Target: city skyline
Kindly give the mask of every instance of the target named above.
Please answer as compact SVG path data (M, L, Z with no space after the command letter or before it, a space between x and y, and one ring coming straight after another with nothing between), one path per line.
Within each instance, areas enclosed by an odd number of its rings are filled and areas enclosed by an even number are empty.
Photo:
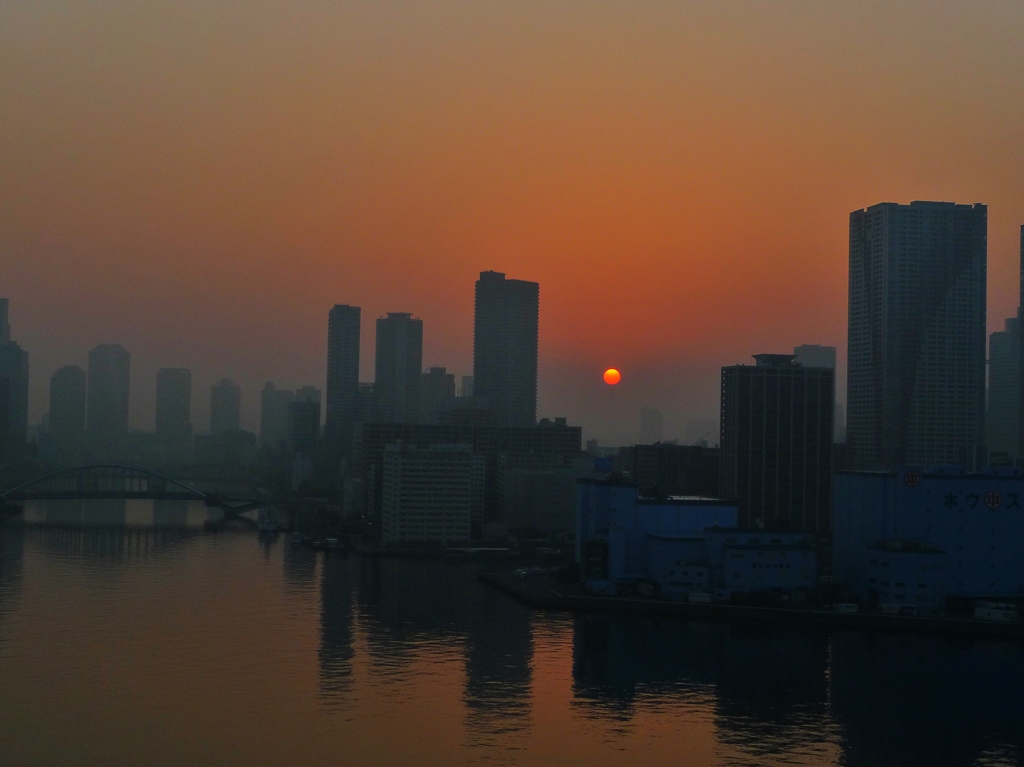
M696 419L717 411L717 370L760 350L782 353L799 344L835 345L844 360L848 212L883 201L946 200L989 205L990 317L999 322L1015 313L1018 229L1024 218L1024 153L1018 126L1024 123L1023 39L1024 11L1018 4L944 5L940 14L919 3L819 8L639 3L628 11L603 3L465 8L450 2L371 10L340 3L257 1L248 12L140 6L130 15L113 2L87 12L75 0L59 0L67 15L8 8L0 29L0 96L5 106L0 198L0 285L14 303L13 332L33 358L33 421L43 413L48 376L65 364L85 365L85 352L99 342L118 342L134 354L133 426L151 428L150 383L161 366L193 370L197 424L206 423L206 390L222 377L244 384L244 423L256 425L260 386L269 379L286 388L323 380L322 317L336 302L360 305L368 320L392 311L411 312L426 323L424 366L441 365L461 376L472 370L472 282L486 268L542 283L545 306L540 342L539 415L565 415L605 442L626 442L641 406L662 408L671 435L673 403ZM612 365L626 374L612 397L592 372ZM362 381L374 370L372 337L362 346ZM134 24L166 34L140 46ZM310 37L291 35L311 18L318 20ZM64 23L76 29L77 45L67 46Z

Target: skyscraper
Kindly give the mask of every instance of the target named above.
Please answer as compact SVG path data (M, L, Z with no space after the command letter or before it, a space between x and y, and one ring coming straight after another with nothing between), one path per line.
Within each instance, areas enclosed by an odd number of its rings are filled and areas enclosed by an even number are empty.
M241 392L239 385L230 379L223 379L211 386L210 429L210 434L215 435L240 430Z
M102 456L109 456L123 446L128 433L130 382L130 353L120 344L101 344L90 350L88 362L87 430L91 446Z
M507 279L503 273L486 271L480 274L475 290L474 349L474 396L486 398L500 425L531 426L536 422L537 398L539 307L539 283Z
M11 331L9 321L9 299L5 298L0 298L0 343L6 343L10 342Z
M356 418L359 402L360 306L336 305L329 311L328 324L328 351L325 405L326 413L326 432L334 450L344 452L351 448L352 425Z
M989 345L989 389L987 419L987 447L990 454L1012 458L1018 455L1020 391L1020 357L1019 318L1010 318L1005 321L1005 330L991 333Z
M27 351L11 340L11 334L8 315L9 305L8 299L0 297L0 464L21 459L27 443L28 399L28 385L29 375Z
M834 370L825 367L810 368L794 363L794 355L776 354L757 354L755 366L736 365L722 368L720 464L720 491L723 497L737 501L740 526L813 533L823 540L829 530L834 384Z
M640 414L640 439L639 444L644 445L651 445L661 442L663 438L663 414L659 409L651 408L642 408Z
M277 448L288 439L288 405L295 400L295 392L291 390L277 389L273 382L267 381L264 386L261 393L260 444L267 447Z
M186 368L164 368L158 370L156 389L156 419L155 428L157 436L166 440L179 441L188 441L192 435L191 410L191 372Z
M379 416L384 422L415 423L419 420L419 398L422 363L423 322L408 313L389 312L386 317L376 319L375 389Z
M85 371L75 365L68 365L57 370L51 378L49 397L49 429L57 455L62 462L75 462L83 448L86 422L87 380Z
M847 436L852 458L858 468L893 468L901 465L973 464L984 439L986 314L987 209L983 204L964 205L942 202L914 202L909 205L883 203L850 214Z

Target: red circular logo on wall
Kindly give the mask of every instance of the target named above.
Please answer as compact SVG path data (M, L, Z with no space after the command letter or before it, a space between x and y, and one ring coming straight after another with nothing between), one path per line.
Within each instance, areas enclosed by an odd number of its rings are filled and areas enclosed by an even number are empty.
M1001 505L1001 495L995 491L988 492L985 497L985 503L988 508L995 509Z
M904 482L909 487L917 487L921 482L921 476L919 472L915 471L907 471L904 476Z

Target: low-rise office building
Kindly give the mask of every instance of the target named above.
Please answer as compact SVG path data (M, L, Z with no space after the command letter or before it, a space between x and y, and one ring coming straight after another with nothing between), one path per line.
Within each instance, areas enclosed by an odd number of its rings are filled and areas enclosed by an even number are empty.
M712 593L716 599L729 600L739 593L806 590L816 586L817 556L811 533L737 529L738 510L735 502L696 497L642 498L636 486L618 480L588 480L578 482L577 536L577 558L586 587L595 593L616 594L646 581L655 586L663 597L685 599L691 593Z
M833 507L833 570L835 579L855 591L868 604L916 605L923 610L943 612L951 600L1024 599L1024 473L1019 469L989 469L980 473L969 473L959 467L936 467L926 470L906 468L890 472L840 472L835 475Z

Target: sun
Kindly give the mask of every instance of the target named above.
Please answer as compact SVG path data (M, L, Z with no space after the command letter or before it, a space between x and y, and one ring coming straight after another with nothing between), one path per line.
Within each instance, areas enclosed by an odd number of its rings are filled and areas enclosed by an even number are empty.
M618 384L621 379L621 374L616 368L609 368L604 372L603 377L606 384L613 385Z

